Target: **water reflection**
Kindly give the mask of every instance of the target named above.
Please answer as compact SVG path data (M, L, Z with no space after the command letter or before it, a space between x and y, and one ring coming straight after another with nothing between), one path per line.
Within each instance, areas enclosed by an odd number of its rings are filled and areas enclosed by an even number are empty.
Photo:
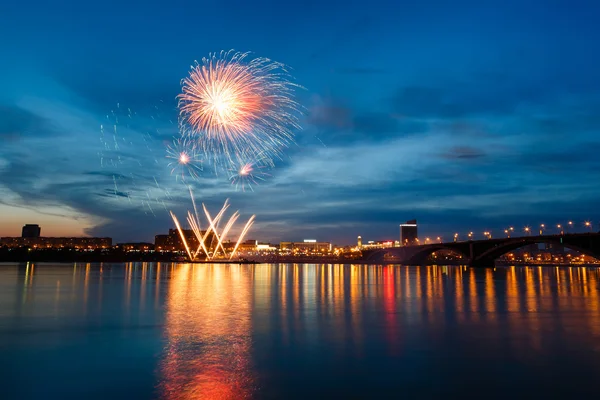
M179 266L174 270L170 280L166 304L166 312L165 331L167 343L164 358L161 362L161 393L164 398L173 399L238 399L250 397L253 389L253 383L250 364L251 336L251 317L250 280L246 270L244 274L241 266L213 265L192 265L188 264Z

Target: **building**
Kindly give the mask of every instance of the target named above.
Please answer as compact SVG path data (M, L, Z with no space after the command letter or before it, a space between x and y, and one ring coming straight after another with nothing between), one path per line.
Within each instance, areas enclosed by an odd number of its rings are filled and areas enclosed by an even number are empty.
M116 247L128 252L134 251L137 252L144 252L153 251L154 249L154 244L150 243L141 242L137 243L121 243L116 246Z
M400 240L403 246L414 245L418 244L418 238L417 223L416 219L414 220L410 220L405 223L400 225L400 230L401 235Z
M279 249L275 246L274 246L269 243L258 243L256 246L256 251L263 254L266 253L274 253Z
M169 233L166 235L156 235L155 240L154 247L156 251L186 251L185 246L182 241L179 231L176 229L169 229ZM183 235L189 248L196 250L200 244L193 230L189 229L182 229ZM206 247L211 252L217 244L213 233L211 232L205 240L204 242ZM206 231L201 231L202 236L206 236Z
M381 241L369 241L365 244L361 245L363 249L378 249L395 247L396 241L390 240L383 240Z
M362 237L360 236L358 236L357 241L357 246L359 249L362 248Z
M28 247L44 249L57 249L62 248L85 249L109 249L112 245L112 239L107 237L102 238L94 237L2 237L0 240L0 246L15 247Z
M39 238L41 235L41 229L39 225L35 224L27 224L23 226L22 231L22 237L25 238Z
M249 252L253 252L257 251L257 248L258 244L257 240L252 239L248 239L237 246L237 252L242 252L240 253ZM232 242L232 247L231 251L236 246L236 242Z
M313 239L307 239L302 242L280 242L280 253L296 253L313 254L317 254L330 253L332 249L332 246L330 242L318 242Z

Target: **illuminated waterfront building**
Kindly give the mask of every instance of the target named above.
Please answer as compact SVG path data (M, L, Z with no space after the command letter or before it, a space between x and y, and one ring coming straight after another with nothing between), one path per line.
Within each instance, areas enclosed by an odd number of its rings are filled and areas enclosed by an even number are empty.
M151 243L140 242L138 243L119 243L116 247L116 248L120 248L125 251L133 251L142 252L153 251L155 246Z
M61 248L88 249L109 249L112 245L112 239L107 237L102 238L94 237L2 237L0 240L0 246L15 247L28 247L44 249Z
M280 252L284 253L287 252L316 253L328 253L332 251L332 246L330 242L318 242L313 239L307 239L302 242L280 242Z
M395 247L396 242L392 240L385 240L381 241L369 241L361 247L364 249L375 249L388 248Z
M400 225L401 236L400 239L403 246L412 245L418 244L418 240L417 221L415 220L410 220L405 223Z
M362 237L360 236L358 236L357 241L357 245L359 249L362 248Z
M249 239L239 244L238 248L238 252L255 252L257 249L257 240L251 239ZM234 241L231 245L233 249L236 243Z

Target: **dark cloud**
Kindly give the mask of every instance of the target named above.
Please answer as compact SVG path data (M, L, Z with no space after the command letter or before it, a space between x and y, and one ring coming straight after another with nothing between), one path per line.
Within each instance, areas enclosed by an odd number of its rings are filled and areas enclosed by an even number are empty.
M459 119L468 117L485 116L505 116L513 114L524 104L538 104L549 100L552 92L542 84L513 81L503 86L499 86L496 82L476 81L455 82L449 81L436 86L408 86L399 88L392 97L390 102L393 110L400 115L412 118Z
M7 105L0 105L0 139L9 140L15 140L20 137L25 136L56 136L61 134L60 130L55 126L50 121L20 107Z
M468 146L454 146L441 154L441 158L452 160L452 159L463 160L470 160L479 159L484 157L487 155L482 150L474 147Z
M359 142L377 142L410 134L421 133L428 131L428 123L400 117L394 114L381 112L360 112L329 99L327 103L314 106L309 111L307 122L319 130L321 140L329 145L347 146Z
M327 129L347 129L352 127L352 111L347 107L337 104L324 104L320 105L316 105L310 109L306 122L318 128Z

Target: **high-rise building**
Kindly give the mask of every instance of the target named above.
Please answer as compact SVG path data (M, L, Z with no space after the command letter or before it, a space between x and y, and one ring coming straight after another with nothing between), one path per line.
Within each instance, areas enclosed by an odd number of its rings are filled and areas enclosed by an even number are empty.
M41 229L39 225L35 224L27 224L23 226L22 231L22 237L25 238L39 238L41 234Z
M410 220L400 225L401 237L400 236L402 246L413 245L418 244L418 238L417 223L416 219L414 220Z
M357 240L357 244L358 248L361 248L362 246L362 237L360 236L358 236Z

